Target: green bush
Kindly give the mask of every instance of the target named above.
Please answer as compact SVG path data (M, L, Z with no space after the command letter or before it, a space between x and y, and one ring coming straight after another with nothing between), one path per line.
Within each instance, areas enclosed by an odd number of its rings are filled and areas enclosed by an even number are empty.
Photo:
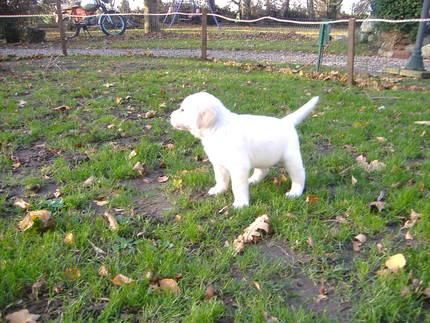
M379 18L394 19L398 19L419 18L420 16L422 5L422 0L405 0L401 1L385 0L375 0L374 7L376 16ZM392 24L385 23L380 25L382 30L387 31L399 31L405 34L408 34L411 38L415 38L416 33L418 28L418 23Z

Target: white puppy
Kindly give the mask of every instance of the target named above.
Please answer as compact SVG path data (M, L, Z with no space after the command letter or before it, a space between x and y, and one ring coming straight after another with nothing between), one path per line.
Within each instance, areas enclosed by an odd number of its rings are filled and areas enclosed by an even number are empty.
M231 178L234 198L233 207L238 208L249 205L249 184L258 183L268 174L269 168L282 161L292 181L292 188L285 196L292 198L300 196L304 190L305 180L305 172L300 151L299 140L295 127L311 113L319 101L319 97L314 97L298 110L281 119L272 117L252 115L242 115L231 112L214 96L205 92L200 92L189 96L184 99L179 109L171 113L171 125L177 129L188 131L202 142L205 151L214 169L216 185L209 190L208 195L214 195L226 192ZM250 170L254 169L253 174L249 178Z

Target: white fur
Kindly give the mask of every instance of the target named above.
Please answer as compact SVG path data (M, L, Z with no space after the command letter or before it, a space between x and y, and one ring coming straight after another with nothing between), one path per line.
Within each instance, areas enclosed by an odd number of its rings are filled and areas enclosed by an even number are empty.
M308 116L317 105L319 98L315 97L299 109L281 119L272 117L252 115L242 115L231 112L214 96L205 92L200 92L186 97L179 108L171 114L171 125L177 129L188 131L200 140L209 159L213 166L215 175L216 185L209 190L208 195L215 195L227 191L231 179L234 198L233 206L239 208L249 205L249 184L257 183L264 179L270 168L279 162L283 162L292 182L291 190L285 195L290 198L298 197L302 194L305 184L305 172L300 151L299 140L295 127ZM249 173L253 169L253 174L249 178Z

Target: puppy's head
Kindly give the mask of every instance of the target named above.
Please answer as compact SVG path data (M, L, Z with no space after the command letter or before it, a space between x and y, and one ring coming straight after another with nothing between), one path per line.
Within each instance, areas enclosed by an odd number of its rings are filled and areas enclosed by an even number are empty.
M218 106L220 102L217 98L205 92L201 92L199 93L193 94L185 98L178 109L171 114L170 122L173 127L180 130L186 130L199 137L199 134L204 130L211 129L216 124L218 115Z

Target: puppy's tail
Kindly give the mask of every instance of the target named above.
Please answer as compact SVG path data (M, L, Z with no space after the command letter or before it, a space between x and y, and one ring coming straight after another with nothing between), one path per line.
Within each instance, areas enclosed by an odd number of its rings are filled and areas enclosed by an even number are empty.
M315 97L314 97L301 107L297 110L283 118L282 120L284 120L290 122L295 126L301 123L315 108L319 100L319 96Z

